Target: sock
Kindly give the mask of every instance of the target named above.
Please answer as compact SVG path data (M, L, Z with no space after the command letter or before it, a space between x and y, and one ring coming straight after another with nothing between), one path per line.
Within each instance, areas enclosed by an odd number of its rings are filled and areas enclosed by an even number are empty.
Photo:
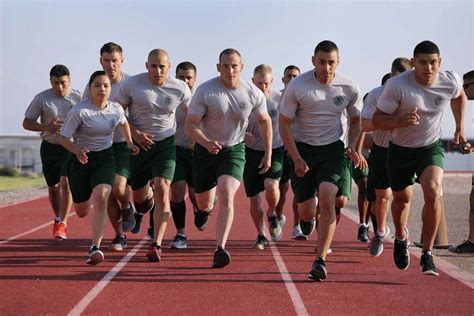
M161 244L160 246L157 242L153 242L152 244L154 247L161 248Z
M376 216L372 214L370 215L373 227L373 230L376 231L378 230L378 226Z
M61 221L61 217L55 217L54 221L56 222L54 223L60 223Z
M186 205L184 200L182 201L177 203L171 202L171 210L176 229L182 229L186 226L185 225Z

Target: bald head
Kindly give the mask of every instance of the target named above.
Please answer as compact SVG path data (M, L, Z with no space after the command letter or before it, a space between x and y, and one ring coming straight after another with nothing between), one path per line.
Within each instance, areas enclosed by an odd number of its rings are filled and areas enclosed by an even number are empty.
M149 52L148 59L146 63L146 67L148 71L148 77L151 83L154 85L162 86L166 81L170 67L169 57L167 52L162 49L155 49Z
M169 57L167 51L163 49L158 48L150 51L148 55L148 59L150 59L152 57L159 57L169 59Z

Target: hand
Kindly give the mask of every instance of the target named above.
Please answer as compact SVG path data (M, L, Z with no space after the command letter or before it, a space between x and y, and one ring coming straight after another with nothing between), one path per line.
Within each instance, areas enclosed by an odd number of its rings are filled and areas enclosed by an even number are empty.
M258 167L260 169L259 174L263 174L267 172L270 169L271 165L271 156L270 156L266 154L262 157L262 159Z
M464 134L464 130L459 128L456 128L455 132L454 137L453 143L456 145L463 144L467 144L467 140ZM470 148L470 143L469 146Z
M464 155L465 154L471 154L473 151L473 149L470 143L465 143L460 145L459 144L459 148L458 146L460 152Z
M298 177L303 177L309 169L309 168L305 161L301 158L294 160L295 172Z
M82 164L87 164L88 162L88 158L87 154L90 151L85 149L79 148L75 154L78 161Z
M362 153L359 152L358 154L359 160L359 164L358 168L361 170L366 170L368 167L368 163L366 159L362 154Z
M62 122L59 121L59 117L58 119L57 117L51 121L47 127L47 131L51 133L60 133L60 130L62 126Z
M127 145L130 150L131 154L135 156L136 155L138 155L140 151L139 147L132 143L128 143Z
M136 131L133 136L133 138L138 145L146 151L150 149L154 143L153 139L151 134L143 133L139 131Z
M215 141L207 141L204 146L208 151L208 152L212 154L217 155L221 149L222 149L224 144L223 142Z
M254 141L255 140L255 136L251 133L246 132L244 137L244 141L247 145L248 144Z
M401 127L407 127L412 126L419 125L420 116L419 116L417 112L417 108L415 108L415 110L404 114L400 117L399 118L399 123Z
M355 168L359 167L360 162L360 158L357 152L354 150L350 148L347 148L346 153L353 163L353 164Z

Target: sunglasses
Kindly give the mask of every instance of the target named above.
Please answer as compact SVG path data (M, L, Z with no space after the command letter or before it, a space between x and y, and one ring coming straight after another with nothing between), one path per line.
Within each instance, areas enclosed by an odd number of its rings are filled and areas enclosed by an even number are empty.
M463 89L466 90L470 85L474 84L474 80L473 82L470 82L463 85Z

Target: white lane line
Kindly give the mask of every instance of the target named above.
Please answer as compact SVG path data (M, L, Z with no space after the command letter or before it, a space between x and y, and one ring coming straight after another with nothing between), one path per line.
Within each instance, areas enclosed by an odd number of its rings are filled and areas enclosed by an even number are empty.
M39 199L45 198L49 196L47 195L41 195L37 196L23 200L15 202L10 203L8 204L0 205L0 209L9 207L25 203Z
M468 272L454 265L438 256L436 256L436 264L439 270L443 271L443 272L472 289L474 289L474 276ZM347 212L341 213L346 217L357 224L359 224L359 216L348 210ZM419 259L421 258L421 248L409 247L410 253ZM393 243L393 239L388 239L389 243ZM347 209L353 209L355 208L349 207L344 208Z
M308 315L308 312L300 295L294 283L280 254L274 242L269 241L270 247L275 261L279 269L281 277L286 287L287 291L294 306L297 315Z
M52 223L53 225L53 221L50 221L46 223L36 227L27 231L0 241L0 246L1 244L5 244L7 243L17 239L29 234L33 233L43 228L51 225ZM75 212L73 212L68 215L68 218L72 216L76 215Z
M129 252L95 285L83 298L68 314L68 316L73 316L80 315L100 293L111 281L122 269L132 258L145 243L148 239L144 238Z

